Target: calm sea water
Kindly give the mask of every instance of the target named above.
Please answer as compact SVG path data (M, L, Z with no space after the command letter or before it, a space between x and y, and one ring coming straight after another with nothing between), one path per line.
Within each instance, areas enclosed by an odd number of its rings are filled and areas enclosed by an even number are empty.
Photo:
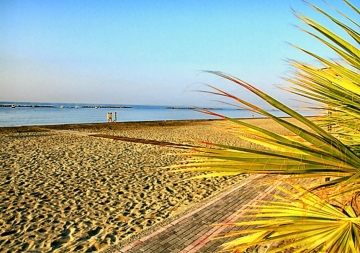
M24 102L18 103L4 102L0 102L0 127L17 126L46 125L87 123L100 123L107 122L107 112L117 112L117 122L145 121L180 120L203 119L217 119L215 117L194 111L190 109L170 109L166 106L136 105L91 104L47 103L28 103ZM252 113L248 111L232 109L213 110L213 111L230 117L243 118L252 118ZM128 106L132 108L103 108L108 106L112 107L117 106ZM308 116L315 114L313 112L305 111L301 113ZM281 112L275 111L274 114L278 116L285 116ZM17 106L14 108L8 107L13 104Z

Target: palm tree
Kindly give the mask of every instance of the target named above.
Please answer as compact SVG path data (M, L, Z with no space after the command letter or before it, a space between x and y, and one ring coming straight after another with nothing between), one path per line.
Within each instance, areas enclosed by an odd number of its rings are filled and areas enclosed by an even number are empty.
M295 47L316 59L323 67L315 66L295 60L289 62L295 70L290 78L285 78L291 85L288 91L316 101L317 108L331 113L325 114L315 122L305 117L243 80L221 72L207 71L237 84L248 90L294 119L295 123L278 117L242 99L210 85L211 90L207 92L234 100L239 103L241 108L245 108L268 118L289 130L293 135L280 135L248 123L204 110L202 112L218 116L228 121L231 126L231 130L237 137L262 146L262 148L249 148L211 143L204 147L193 148L186 164L172 166L181 171L206 171L211 172L203 177L234 175L243 173L252 174L279 174L295 176L300 179L297 183L288 181L277 187L280 193L271 201L263 201L249 210L245 217L262 218L254 221L240 222L234 225L241 226L256 225L249 229L240 230L227 236L238 236L238 238L222 246L224 252L241 252L251 246L278 242L280 246L271 248L270 253L292 248L299 252L360 252L360 133L360 51L358 47L360 40L360 34L349 25L359 28L359 24L343 13L339 12L351 25L345 24L314 5L308 4L347 33L354 42L350 43L312 19L295 12L296 16L312 29L303 31L319 40L338 54L340 60L328 60L316 54L299 47ZM316 184L306 188L300 184L307 178L330 178L330 180L315 180ZM346 0L344 2L358 15L360 10ZM299 127L299 122L306 127Z

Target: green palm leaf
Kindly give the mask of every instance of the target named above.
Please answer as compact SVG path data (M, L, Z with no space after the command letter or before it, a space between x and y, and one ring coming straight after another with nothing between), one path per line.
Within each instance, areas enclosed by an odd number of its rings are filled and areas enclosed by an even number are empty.
M229 120L234 126L231 128L233 132L238 132L237 137L255 143L264 147L260 150L209 143L205 143L216 148L202 148L192 149L201 153L193 153L192 157L197 158L191 163L172 167L188 171L194 170L201 171L210 171L214 173L206 176L219 175L218 172L223 172L235 174L247 173L256 174L260 173L279 174L295 174L306 177L310 174L316 177L331 176L329 177L341 178L333 182L335 184L349 184L349 179L359 181L360 179L351 177L360 171L360 159L351 149L308 119L282 104L276 100L248 84L238 79L219 72L209 72L228 79L248 88L257 95L262 97L273 106L280 109L307 126L309 130L304 129L283 119L279 118L264 110L233 95L227 93L217 88L211 87L217 91L211 93L223 96L229 97L241 103L256 112L270 118L296 135L298 140L292 139L288 136L282 136L244 122L222 116L222 118ZM217 115L213 113L202 109L203 112L215 115ZM353 192L346 190L344 193ZM212 162L210 167L208 162ZM239 125L242 127L235 127Z
M213 90L206 92L232 99L241 104L241 108L245 108L271 119L275 122L289 130L294 136L282 136L246 123L204 110L202 112L218 116L229 121L233 124L231 131L236 137L263 146L261 150L215 144L209 144L214 147L193 149L200 153L193 153L192 157L197 158L187 165L173 166L177 169L209 171L216 173L208 176L218 175L222 172L231 173L247 173L294 174L305 178L311 175L315 177L324 176L329 176L333 178L331 185L339 185L339 191L335 194L346 193L360 191L360 188L353 188L359 183L360 163L360 158L357 154L360 146L360 137L358 121L360 117L360 79L357 70L360 65L360 51L350 43L311 19L297 13L297 17L325 38L323 38L313 33L306 31L339 54L350 66L327 60L303 49L299 49L319 60L326 68L321 69L295 61L291 62L297 70L294 74L294 78L286 79L295 86L290 91L324 104L323 108L334 112L331 117L324 117L314 122L298 113L252 85L238 78L216 71L206 71L238 84L264 100L272 106L287 114L299 122L293 123L277 117L266 111L242 99L210 85ZM353 29L334 18L315 6L310 5L320 13L328 18L344 30L353 38L358 38L359 34ZM329 133L323 128L329 125L333 126L334 132ZM320 186L328 186L330 183L321 183ZM300 124L306 125L306 129L298 126Z
M338 61L328 60L300 47L294 47L311 56L319 62L322 68L297 61L289 61L295 70L290 78L284 78L291 86L288 91L313 100L317 108L328 112L320 117L310 119L305 117L252 85L236 77L217 71L205 71L235 83L251 92L275 108L290 116L292 121L277 117L269 112L245 100L212 86L210 91L205 92L234 100L238 103L240 108L250 110L270 119L287 130L289 134L278 134L243 121L233 119L205 110L199 111L219 117L228 121L230 126L228 130L234 137L255 144L256 148L202 142L203 146L190 148L186 164L171 166L177 171L189 171L210 172L210 174L202 174L197 177L232 175L244 173L251 174L282 174L294 176L302 183L308 178L331 177L330 181L315 180L317 184L307 185L307 189L294 184L287 184L277 187L280 193L274 196L273 200L261 202L249 209L243 218L256 219L232 224L243 228L251 225L251 228L243 229L223 236L236 236L241 237L223 245L223 252L239 252L256 245L280 242L279 246L268 251L275 252L295 248L295 252L360 252L360 203L358 198L360 193L360 51L358 47L360 40L360 34L354 29L315 6L309 5L326 17L349 35L355 42L350 42L313 20L298 13L297 17L313 30L300 29L330 48L342 58ZM339 12L344 17L353 25L360 27L358 23L344 14ZM359 10L345 0L346 4L359 15Z
M258 225L254 228L242 229L227 236L241 236L241 237L223 245L223 252L231 252L235 249L241 251L255 245L259 245L280 242L282 245L267 251L270 252L277 252L295 247L295 252L311 252L318 249L322 252L359 252L360 248L360 238L359 234L360 224L360 218L350 206L346 206L345 210L342 211L338 208L328 203L321 198L296 185L292 185L288 184L286 188L278 186L279 195L276 195L277 201L262 201L258 204L250 207L242 218L255 219L255 220L234 223L229 225L233 225L241 227L246 227L250 225ZM285 189L291 187L291 190Z

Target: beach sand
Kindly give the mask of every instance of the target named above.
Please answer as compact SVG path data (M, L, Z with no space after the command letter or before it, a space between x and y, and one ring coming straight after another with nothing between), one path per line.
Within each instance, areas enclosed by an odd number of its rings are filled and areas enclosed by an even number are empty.
M45 252L92 252L117 244L178 214L195 205L212 198L221 191L241 182L246 176L188 180L183 180L195 175L190 173L175 173L163 168L181 162L185 158L177 155L186 151L165 146L137 143L138 139L190 144L190 140L200 140L234 145L248 145L221 130L222 121L165 121L163 122L120 123L27 127L0 128L0 248L2 252L24 252L28 251ZM122 141L57 131L66 130L126 137L136 142ZM277 130L280 128L263 119L251 119L254 124Z

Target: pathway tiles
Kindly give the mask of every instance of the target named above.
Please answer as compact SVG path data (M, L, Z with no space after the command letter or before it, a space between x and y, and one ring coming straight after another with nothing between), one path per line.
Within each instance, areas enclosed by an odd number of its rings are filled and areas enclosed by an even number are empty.
M153 234L122 248L118 253L136 253L140 252L163 253L179 253L201 252L206 253L218 251L221 244L232 239L210 240L215 236L230 230L235 231L240 227L216 226L212 224L230 222L234 222L238 220L238 215L248 208L247 205L255 203L255 200L266 199L269 197L266 193L274 193L275 189L273 186L263 185L264 182L268 182L275 176L258 176L249 178L242 184L230 193L220 198L206 207L186 217L174 222L161 232L156 232Z
M212 240L211 238L207 238L206 244L202 247L196 250L190 252L207 253L214 252L218 252L221 248L220 246L225 243L233 240L237 238L235 237L228 237L228 238ZM220 235L225 234L229 232L235 232L244 229L248 228L250 226L245 227L233 226L228 226L223 228L224 230L220 232ZM259 195L262 200L271 200L270 196ZM279 194L279 190L271 189L271 194L275 194L273 193ZM251 250L248 252L252 252ZM263 251L258 251L261 252Z

